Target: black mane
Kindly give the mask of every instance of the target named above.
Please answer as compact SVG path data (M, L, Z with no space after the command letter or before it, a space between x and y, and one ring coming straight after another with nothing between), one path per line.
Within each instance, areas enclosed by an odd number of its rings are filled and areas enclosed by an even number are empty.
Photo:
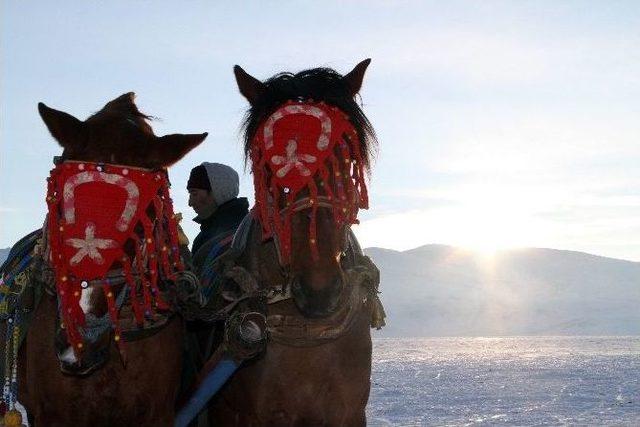
M338 108L349 116L351 121L359 135L361 154L365 168L368 172L377 146L377 141L374 129L362 110L351 95L349 89L339 73L330 68L314 68L294 74L289 72L280 73L270 78L264 82L265 89L259 98L251 107L246 115L242 125L244 141L245 163L248 159L252 141L259 126L265 120L281 105L287 101L300 99L318 102L322 101Z

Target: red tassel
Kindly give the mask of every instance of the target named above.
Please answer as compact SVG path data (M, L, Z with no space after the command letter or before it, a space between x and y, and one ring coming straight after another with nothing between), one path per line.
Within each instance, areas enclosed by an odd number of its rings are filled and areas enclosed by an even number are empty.
M309 228L309 241L312 257L315 262L319 262L319 254L317 244L317 211L318 207L317 203L318 195L318 191L316 186L314 180L309 181L310 199L310 203L312 203L312 209Z
M146 277L145 272L145 264L141 248L141 242L137 240L136 245L136 260L138 273L139 273L141 293L142 293L144 304L144 311L145 317L151 317L152 311L152 305L150 291L150 285Z
M137 288L135 279L132 276L131 271L131 267L128 260L124 259L122 261L123 270L125 274L125 278L130 290L129 295L130 301L137 325L141 327L144 323L144 310L140 301Z
M107 301L108 310L111 321L113 326L114 332L114 341L115 341L120 353L124 362L126 359L125 354L124 343L121 338L122 334L121 329L119 323L119 315L114 294L112 289L110 285L105 285L101 288L104 294ZM123 288L120 292L124 292Z

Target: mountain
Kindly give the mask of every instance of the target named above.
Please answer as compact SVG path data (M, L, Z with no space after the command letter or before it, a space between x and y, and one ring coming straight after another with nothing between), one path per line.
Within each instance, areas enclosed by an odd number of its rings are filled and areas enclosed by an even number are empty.
M524 249L498 252L491 257L443 245L429 245L403 252L377 248L369 248L365 250L381 270L381 284L382 298L388 317L388 326L382 330L381 336L491 336L514 335L640 335L640 263L596 256L584 253L549 249Z
M640 335L640 263L596 256L584 253L549 249L524 249L499 252L490 257L444 245L428 245L402 252L379 248L364 249L381 271L381 296L388 316L386 327L375 335L390 337L413 336L490 336L513 335ZM4 261L9 251L0 248L0 263Z

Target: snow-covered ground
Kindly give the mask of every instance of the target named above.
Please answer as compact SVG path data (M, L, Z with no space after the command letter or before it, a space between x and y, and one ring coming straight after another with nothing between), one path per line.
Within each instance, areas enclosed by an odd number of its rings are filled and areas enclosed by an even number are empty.
M368 422L370 426L477 425L609 425L640 426L640 337L510 337L506 338L447 338L375 339L371 394L368 409Z

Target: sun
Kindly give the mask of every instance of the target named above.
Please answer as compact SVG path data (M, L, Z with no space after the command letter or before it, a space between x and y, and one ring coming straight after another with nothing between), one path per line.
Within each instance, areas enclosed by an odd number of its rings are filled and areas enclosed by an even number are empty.
M430 194L432 198L447 201L439 205L414 209L407 211L389 214L364 221L354 229L363 247L379 247L403 251L432 243L448 245L475 252L487 258L491 258L499 251L516 248L548 245L554 236L553 231L543 217L537 214L539 207L545 204L545 200L521 189L501 186L477 186Z
M462 195L460 199L461 203L450 212L449 228L455 231L452 241L455 245L487 255L494 255L498 251L531 245L538 241L543 233L539 220L535 218L530 209L530 204L528 200L523 200L524 195L509 193L497 188L483 188Z

